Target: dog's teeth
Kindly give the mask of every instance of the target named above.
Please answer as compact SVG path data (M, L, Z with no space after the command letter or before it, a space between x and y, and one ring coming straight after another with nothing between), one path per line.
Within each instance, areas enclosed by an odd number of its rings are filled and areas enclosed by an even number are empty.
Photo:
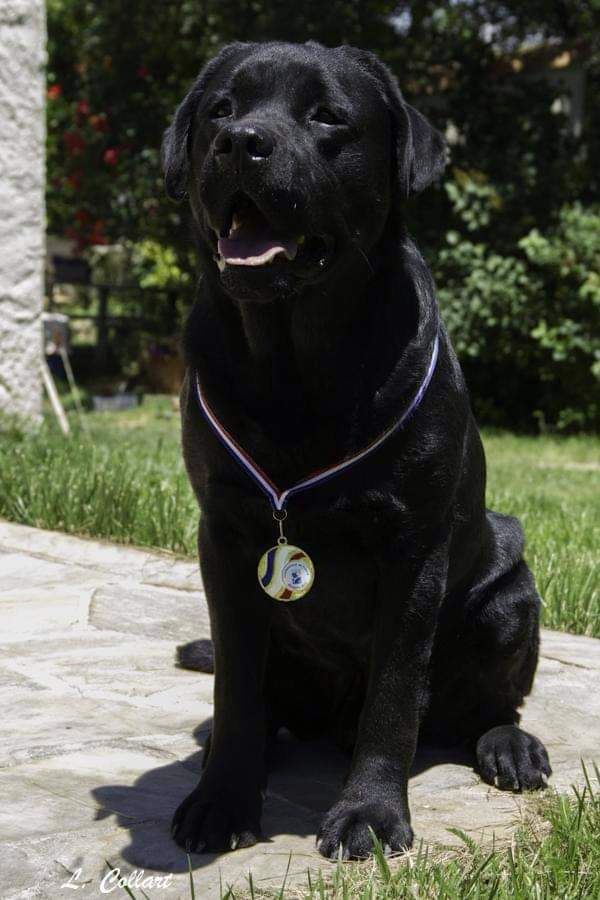
M229 233L230 238L234 233L238 231L241 226L241 221L237 215L238 214L234 214L233 216L231 225Z
M231 835L230 844L230 849L234 851L237 847L239 842L239 837L236 833Z
M216 258L217 265L220 272L222 272L225 270L227 263L225 259L220 256Z

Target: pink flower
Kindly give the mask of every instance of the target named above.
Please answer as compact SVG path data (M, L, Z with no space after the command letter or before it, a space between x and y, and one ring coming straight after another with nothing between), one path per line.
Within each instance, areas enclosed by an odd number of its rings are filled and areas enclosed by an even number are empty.
M89 123L94 130L98 132L102 132L106 133L109 129L107 117L105 114L101 113L90 116Z
M104 232L105 223L101 220L96 220L94 224L88 238L90 244L95 245L102 245L108 243L108 239Z
M79 155L85 148L85 142L82 136L77 133L67 131L63 135L63 139L70 155Z

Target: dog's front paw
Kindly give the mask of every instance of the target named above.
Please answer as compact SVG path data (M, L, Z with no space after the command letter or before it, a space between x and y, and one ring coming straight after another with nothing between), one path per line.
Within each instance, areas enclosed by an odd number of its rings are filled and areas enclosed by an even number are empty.
M477 743L476 752L479 769L482 779L490 784L495 784L499 789L517 791L543 789L546 785L546 780L552 773L546 749L539 739L514 725L506 725L493 728L484 734Z
M216 781L205 774L198 786L180 805L173 816L172 835L177 843L188 852L226 851L254 845L262 837L260 823L262 808L262 795L260 789L236 784L230 780Z
M413 831L411 827L407 810L401 802L395 803L389 799L364 802L342 799L332 807L324 817L317 839L317 847L322 855L329 858L337 858L340 848L344 859L368 857L373 851L373 842L370 828L387 851L402 851L410 848L413 841Z

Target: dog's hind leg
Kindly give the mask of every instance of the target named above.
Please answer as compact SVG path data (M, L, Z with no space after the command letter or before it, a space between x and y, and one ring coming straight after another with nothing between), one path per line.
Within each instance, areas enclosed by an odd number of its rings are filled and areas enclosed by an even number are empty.
M531 572L522 558L523 542L521 527L516 519L488 512L492 551L484 578L467 592L466 599L450 598L440 625L434 656L431 702L423 731L444 740L467 741L474 750L479 771L484 780L502 789L518 791L544 787L551 770L546 750L539 739L519 728L519 708L531 689L538 659L540 601Z

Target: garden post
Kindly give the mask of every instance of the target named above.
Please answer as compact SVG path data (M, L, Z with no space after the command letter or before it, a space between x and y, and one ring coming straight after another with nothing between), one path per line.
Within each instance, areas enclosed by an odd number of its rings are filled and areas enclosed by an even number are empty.
M106 286L99 287L97 327L96 362L100 371L104 371L108 358L108 310L109 288Z

